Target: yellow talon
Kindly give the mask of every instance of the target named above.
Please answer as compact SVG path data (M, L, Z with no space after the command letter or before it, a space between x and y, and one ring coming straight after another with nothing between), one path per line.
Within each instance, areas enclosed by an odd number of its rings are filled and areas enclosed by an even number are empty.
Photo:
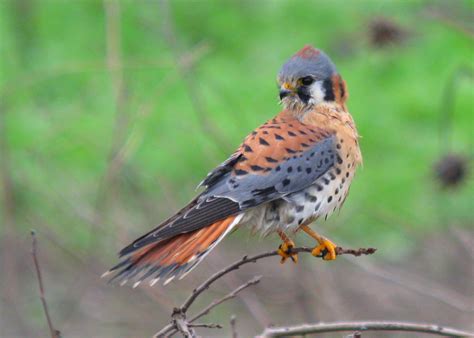
M298 257L297 253L291 253L291 250L295 247L294 242L288 239L286 239L279 247L277 253L282 257L280 263L283 264L289 257L295 263L299 262L298 261Z
M313 256L321 257L321 255L324 260L335 260L336 258L336 252L335 250L337 246L332 242L329 240L325 238L321 238L321 240L320 244L316 247L311 252Z

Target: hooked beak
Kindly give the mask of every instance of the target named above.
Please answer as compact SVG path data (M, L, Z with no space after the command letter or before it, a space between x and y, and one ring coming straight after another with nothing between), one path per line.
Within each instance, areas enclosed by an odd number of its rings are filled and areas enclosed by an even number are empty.
M289 83L285 82L286 83L283 83L280 89L279 96L280 96L280 100L282 100L289 95L294 93L294 88Z
M280 89L280 90L279 94L280 100L282 100L286 97L292 93L292 91L285 89Z

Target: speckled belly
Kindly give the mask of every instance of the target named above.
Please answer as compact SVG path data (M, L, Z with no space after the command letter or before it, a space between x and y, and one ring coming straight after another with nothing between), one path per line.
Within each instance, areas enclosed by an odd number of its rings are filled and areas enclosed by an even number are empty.
M259 232L265 235L278 230L281 230L291 235L292 232L296 232L302 224L308 224L320 217L327 219L332 213L340 208L344 202L349 190L350 185L354 173L354 169L341 164L320 177L313 185L301 191L290 194L281 199L276 200L256 208L246 213L243 222L252 227L255 232Z

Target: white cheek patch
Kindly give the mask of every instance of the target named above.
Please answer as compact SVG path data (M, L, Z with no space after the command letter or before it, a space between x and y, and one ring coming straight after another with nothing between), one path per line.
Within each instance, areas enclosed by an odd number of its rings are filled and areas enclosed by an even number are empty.
M309 88L311 97L309 101L310 104L317 104L323 101L325 96L325 91L323 87L323 81L315 81Z

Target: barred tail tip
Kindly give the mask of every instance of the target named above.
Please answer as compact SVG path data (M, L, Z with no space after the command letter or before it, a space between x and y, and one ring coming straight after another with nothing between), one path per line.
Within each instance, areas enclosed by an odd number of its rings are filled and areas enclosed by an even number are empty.
M149 285L153 286L161 280L164 280L163 285L168 285L175 277L183 278L203 260L209 253L238 223L244 214L239 214L214 223L206 227L186 233L183 233L175 236L155 243L151 243L138 248L127 255L114 267L102 274L101 279L115 273L108 283L116 283L122 286L127 284L129 281L133 281L133 288L138 287L145 279L150 279Z

